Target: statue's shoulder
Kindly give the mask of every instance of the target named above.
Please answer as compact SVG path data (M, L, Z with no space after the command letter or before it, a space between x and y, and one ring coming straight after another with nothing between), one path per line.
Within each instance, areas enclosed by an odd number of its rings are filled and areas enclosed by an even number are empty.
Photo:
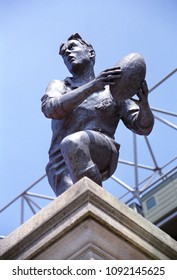
M57 92L61 94L65 92L66 90L66 86L64 82L65 81L59 80L52 80L48 85L47 89L46 90L46 94L50 95L50 94L55 92L56 94Z
M65 85L64 81L60 80L54 80L50 81L50 82L47 88L52 89L57 89L55 90L62 89Z

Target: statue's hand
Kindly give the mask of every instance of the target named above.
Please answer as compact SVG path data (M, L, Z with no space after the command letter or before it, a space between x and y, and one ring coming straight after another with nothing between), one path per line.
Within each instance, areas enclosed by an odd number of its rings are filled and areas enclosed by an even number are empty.
M144 105L147 105L148 103L148 87L146 81L144 80L141 85L141 87L137 93L136 96L137 94L138 99L132 98L130 99L133 101L140 107Z
M121 74L122 72L120 68L120 67L115 66L117 67L109 68L101 72L95 79L95 86L97 91L104 89L105 86L108 85L114 85L116 81L116 80L121 78Z

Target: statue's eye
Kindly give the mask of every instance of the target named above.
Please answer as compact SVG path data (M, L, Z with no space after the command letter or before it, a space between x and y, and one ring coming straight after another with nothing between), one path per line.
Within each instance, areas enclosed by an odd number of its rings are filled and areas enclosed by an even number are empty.
M71 46L70 44L68 48L71 50L73 50L76 46L76 44L72 43Z

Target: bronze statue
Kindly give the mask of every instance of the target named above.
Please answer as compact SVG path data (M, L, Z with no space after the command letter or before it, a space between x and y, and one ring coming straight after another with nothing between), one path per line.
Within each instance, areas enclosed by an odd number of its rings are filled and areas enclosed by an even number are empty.
M151 132L154 122L154 118L148 103L148 91L146 81L143 81L141 87L137 92L138 99L129 99L119 101L112 97L110 87L114 85L117 80L121 78L122 70L117 66L105 70L99 74L96 78L94 72L95 56L95 52L91 44L82 39L80 35L77 33L69 37L67 42L61 45L59 53L62 57L66 66L72 75L64 80L54 80L50 82L42 99L42 111L46 117L52 119L52 128L53 134L49 154L49 162L46 168L48 179L51 186L57 196L62 193L83 177L86 176L94 181L101 186L103 181L109 178L114 172L117 166L120 146L114 139L115 132L120 119L122 120L126 127L135 133L142 135L147 135Z

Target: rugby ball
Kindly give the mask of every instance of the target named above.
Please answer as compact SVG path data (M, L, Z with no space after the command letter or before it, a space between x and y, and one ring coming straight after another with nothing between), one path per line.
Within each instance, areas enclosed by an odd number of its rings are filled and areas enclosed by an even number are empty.
M119 61L119 62L115 65L120 67L122 71L121 78L116 80L115 84L110 86L111 93L114 98L118 101L122 101L130 98L137 93L137 92L141 87L141 85L145 78L146 72L146 66L143 56L138 53L130 53Z

